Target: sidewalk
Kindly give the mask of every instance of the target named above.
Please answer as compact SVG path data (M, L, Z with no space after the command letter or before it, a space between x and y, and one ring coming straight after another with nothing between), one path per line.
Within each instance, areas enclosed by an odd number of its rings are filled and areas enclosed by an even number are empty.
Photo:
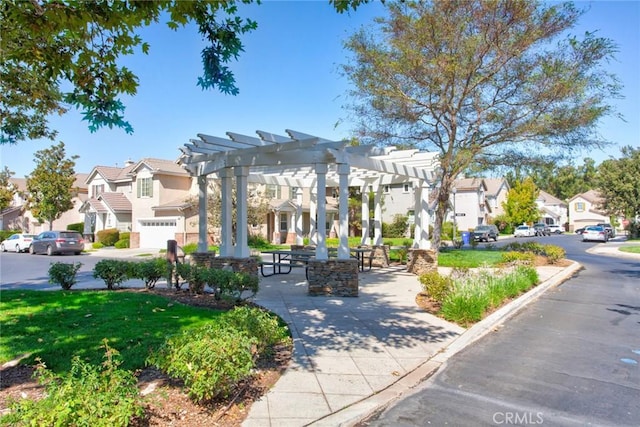
M255 301L281 316L290 326L294 341L294 351L291 363L276 385L260 400L253 404L243 426L343 426L352 425L362 420L373 411L387 404L431 375L451 356L469 344L483 336L549 288L563 282L581 267L576 262L570 268L542 267L538 269L542 283L531 291L467 330L420 310L414 300L421 288L416 276L405 271L403 267L375 268L360 275L360 295L356 298L308 297L304 273L294 271L288 275L261 278L261 289Z
M586 251L587 253L611 256L622 258L635 259L640 261L640 254L620 251L619 248L623 246L640 246L640 241L627 242L626 237L617 237L610 240L606 243L597 244Z

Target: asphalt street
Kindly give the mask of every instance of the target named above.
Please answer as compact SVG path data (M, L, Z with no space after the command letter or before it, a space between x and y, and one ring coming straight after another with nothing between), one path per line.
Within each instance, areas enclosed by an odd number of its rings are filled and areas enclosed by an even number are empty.
M618 257L588 254L584 251L595 244L580 242L576 236L547 237L545 242L559 244L566 248L568 257L581 263L585 268L562 285L548 292L492 333L454 356L438 373L391 406L361 424L369 426L422 426L431 425L470 426L501 425L598 426L640 426L640 270L640 262Z

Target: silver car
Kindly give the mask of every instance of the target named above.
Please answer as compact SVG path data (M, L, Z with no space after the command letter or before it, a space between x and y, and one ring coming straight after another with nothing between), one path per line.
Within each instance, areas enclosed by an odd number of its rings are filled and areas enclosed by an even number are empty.
M29 248L29 252L32 254L41 254L45 253L50 256L54 254L59 254L72 253L78 255L81 253L84 248L84 240L81 234L75 231L46 231L41 233L33 239Z
M604 227L600 226L587 226L582 233L582 241L596 241L607 242L609 239L609 233Z

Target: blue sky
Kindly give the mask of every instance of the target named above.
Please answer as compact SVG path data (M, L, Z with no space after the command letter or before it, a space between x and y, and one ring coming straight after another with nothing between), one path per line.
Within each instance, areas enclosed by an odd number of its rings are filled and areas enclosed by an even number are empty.
M134 98L125 98L127 118L135 129L132 136L119 129L103 129L91 134L77 111L51 121L59 131L58 139L65 143L67 154L81 156L76 162L76 171L88 173L95 165L120 166L128 159L136 161L145 157L176 159L180 154L178 148L200 133L222 136L228 131L255 136L256 129L281 134L288 128L334 140L351 137L351 125L345 120L348 114L342 107L345 102L344 95L349 88L348 81L340 75L339 64L345 62L347 53L343 48L343 40L362 25L370 25L374 17L384 13L384 8L378 3L364 5L349 14L337 14L326 1L266 1L260 5L242 7L242 15L258 21L258 29L242 38L246 48L237 61L231 63L240 92L238 96L228 96L213 90L203 91L195 85L201 72L200 54L203 44L194 27L170 32L163 23L141 31L142 37L151 44L150 55L137 54L124 62L141 78L138 93ZM632 1L577 2L578 7L590 7L573 32L577 35L596 30L599 36L612 39L619 47L617 60L608 65L624 85L625 99L613 103L626 121L613 118L604 120L599 127L600 134L618 145L640 146L640 2ZM0 161L21 178L34 170L33 153L53 145L50 140L20 142L17 146L0 146ZM583 153L599 162L610 156L619 157L619 150L615 147L606 150Z

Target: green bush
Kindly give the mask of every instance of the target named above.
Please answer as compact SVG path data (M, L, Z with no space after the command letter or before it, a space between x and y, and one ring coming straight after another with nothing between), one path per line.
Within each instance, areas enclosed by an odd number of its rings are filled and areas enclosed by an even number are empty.
M535 255L530 252L525 252L509 251L511 252L506 252L502 254L502 263L509 264L507 263L529 264L533 264L535 260Z
M544 254L547 258L550 264L554 264L561 260L565 258L566 252L564 248L554 245L547 244L543 246Z
M183 380L190 398L198 402L219 397L228 397L240 382L248 378L254 366L254 362L252 350L257 342L256 338L251 338L244 333L235 331L228 327L222 327L216 322L212 322L204 326L186 331L181 334L171 337L159 350L152 353L148 359L148 363L172 376Z
M106 359L101 368L86 363L77 356L72 360L71 371L66 375L56 375L47 370L43 362L37 366L36 375L39 381L47 389L44 397L38 400L24 399L17 401L13 400L9 402L10 412L0 419L0 424L14 426L88 426L105 427L130 425L136 417L143 417L144 409L137 386L137 380L131 372L119 369L118 352L108 346L105 339Z
M248 238L248 246L255 249L265 249L267 250L272 248L273 246L266 238L261 235L257 234L253 235L249 235Z
M79 222L79 223L68 224L66 229L72 231L76 231L82 234L84 233L84 224L83 222Z
M127 239L120 239L114 244L115 248L120 249L129 248L130 246L130 241Z
M119 235L119 231L113 228L111 229L107 229L101 230L96 233L98 241L105 246L113 246L119 239L120 241Z
M95 242L93 243L92 244L92 248L95 249L100 249L104 247L105 246L101 243L99 242Z
M130 235L131 233L127 231L128 232L120 232L119 235L119 240L130 240Z
M224 316L220 321L222 326L230 328L244 333L248 336L256 339L256 348L259 354L269 351L275 345L290 339L288 328L282 324L278 317L270 313L265 310L253 307L243 306L235 308Z
M395 238L400 238L405 236L408 228L408 217L405 215L397 214L394 215L392 223L388 224L386 223L382 223L382 235L386 237Z
M188 283L190 292L197 294L203 293L205 286L210 279L209 278L211 273L209 268L196 265L192 265L187 263L178 263L176 266L176 272L184 281Z
M112 259L104 259L96 263L93 272L93 277L103 279L109 290L114 289L114 286L119 285L131 277L132 263L128 261Z
M146 289L150 289L154 288L158 280L169 275L170 269L169 271L170 266L165 258L158 257L140 262L136 262L132 264L131 273L132 278L140 279L144 281Z
M537 255L544 255L543 245L539 243L530 241L528 242L513 242L503 246L503 250L508 251L526 252L530 252Z
M246 273L229 271L222 269L211 269L207 276L207 283L215 292L216 298L220 298L234 302L239 302L245 299L252 297L258 292L259 284L259 278L255 276ZM243 298L243 294L247 291L251 293L247 297Z
M69 290L77 281L77 273L83 264L79 262L75 263L67 263L57 262L51 264L48 271L49 279L49 283L58 284L65 290Z
M424 291L435 301L442 303L447 296L453 289L453 280L449 277L441 275L436 270L431 272L425 273L419 276L419 280L422 285Z
M197 251L197 243L190 243L183 246L182 249L185 255L193 253Z

